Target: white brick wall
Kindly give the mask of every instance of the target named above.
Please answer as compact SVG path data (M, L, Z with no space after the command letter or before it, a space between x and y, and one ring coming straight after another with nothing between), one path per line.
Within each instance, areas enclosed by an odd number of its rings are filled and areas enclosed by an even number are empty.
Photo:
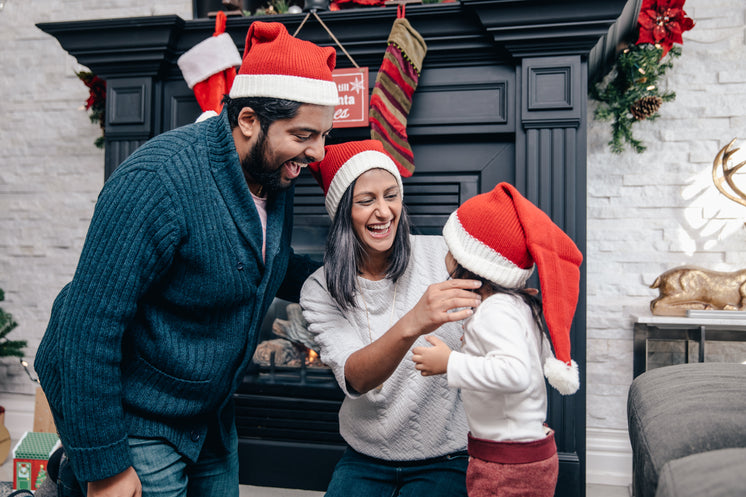
M607 143L610 138L609 122L591 121L589 129L588 157L587 334L587 424L590 432L626 430L626 396L632 377L632 316L649 313L649 302L659 294L649 287L657 275L674 266L689 264L724 271L746 268L746 208L727 199L716 190L711 178L712 162L718 150L734 138L746 151L746 74L742 62L746 47L746 4L741 0L688 0L684 7L697 26L684 34L683 53L667 76L666 85L677 93L676 101L663 104L658 121L635 124L635 136L643 140L649 149L640 155L630 151L620 155L610 154ZM593 444L589 439L589 459L594 456ZM631 466L618 470L631 474ZM588 111L591 117L595 107L594 103Z
M589 458L606 447L615 454L611 464L618 466L619 452L624 453L626 395L632 376L632 324L634 315L648 312L648 303L657 293L648 286L658 274L673 266L688 263L719 270L746 268L746 209L726 199L713 187L709 172L714 154L734 137L746 148L746 74L742 62L746 32L746 4L741 0L688 0L684 8L698 25L684 35L683 54L669 74L666 84L678 93L675 101L663 105L659 121L636 125L635 132L649 148L644 154L611 155L606 144L609 139L609 123L591 121L588 136L588 287L587 422L589 429ZM191 1L100 0L96 1L9 0L0 14L0 89L4 90L0 105L0 286L7 294L0 307L13 314L19 324L13 336L29 340L28 356L32 358L46 325L53 298L73 273L96 197L103 181L103 152L92 145L99 131L82 108L88 91L73 73L81 69L54 38L34 27L39 22L173 13L191 19ZM34 386L14 360L0 360L0 395L9 411L5 421L14 437L31 428ZM607 473L614 470L595 462L587 466ZM619 468L616 480L624 480L630 468Z
M27 356L31 363L46 326L53 299L62 287L72 276L92 212L97 194L103 183L103 152L92 144L100 133L98 126L91 123L83 106L89 92L73 73L84 68L62 49L56 39L38 29L35 24L40 22L149 15L174 14L190 20L192 4L191 0L168 0L157 2L139 0L69 1L37 0L32 2L8 0L0 14L0 65L3 69L0 78L0 212L0 286L5 292L6 300L0 303L0 307L12 314L19 325L9 337L28 340ZM32 427L35 384L30 381L16 359L0 359L0 402L7 407L6 422L13 439Z

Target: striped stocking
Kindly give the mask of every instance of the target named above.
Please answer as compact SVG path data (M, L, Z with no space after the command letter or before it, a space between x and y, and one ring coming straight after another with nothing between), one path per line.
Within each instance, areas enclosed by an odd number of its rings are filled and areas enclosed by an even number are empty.
M371 131L371 138L379 140L383 143L385 148L398 163L411 174L414 172L414 159L406 132L407 120L411 107L413 94L418 83L423 60L428 47L421 35L413 29L400 7L398 16L394 23L387 42L388 43L383 62L378 73L370 102L369 119Z

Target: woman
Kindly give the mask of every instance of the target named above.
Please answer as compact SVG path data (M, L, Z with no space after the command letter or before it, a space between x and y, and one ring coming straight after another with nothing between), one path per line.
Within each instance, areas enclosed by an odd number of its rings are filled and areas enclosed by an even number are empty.
M445 377L422 377L409 361L412 346L427 344L421 336L431 333L455 348L463 331L457 322L471 315L481 298L473 291L481 284L472 280L449 280L444 261L447 250L442 237L409 235L409 224L403 202L402 172L377 141L370 140L327 146L324 160L309 166L325 191L326 209L332 219L323 266L306 281L301 293L301 306L320 350L321 360L331 368L346 396L339 413L341 434L349 446L336 468L326 496L465 496L467 426L458 391L449 389Z

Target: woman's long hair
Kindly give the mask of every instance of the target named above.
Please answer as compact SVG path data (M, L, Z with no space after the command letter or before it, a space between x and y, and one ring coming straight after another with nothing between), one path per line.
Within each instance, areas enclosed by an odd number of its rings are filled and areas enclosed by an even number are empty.
M357 236L353 227L351 214L353 203L353 193L356 181L353 181L342 196L328 234L324 258L324 268L328 290L342 310L355 306L354 300L356 293L356 279L359 274L367 256L364 246ZM411 253L409 237L410 224L406 208L403 204L389 260L386 276L394 281L398 280L407 268Z

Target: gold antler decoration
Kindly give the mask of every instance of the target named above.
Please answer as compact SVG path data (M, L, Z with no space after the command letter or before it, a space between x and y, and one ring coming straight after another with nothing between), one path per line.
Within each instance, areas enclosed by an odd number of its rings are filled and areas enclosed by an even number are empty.
M733 177L738 170L746 164L745 160L731 167L728 166L729 160L734 154L740 150L739 148L731 149L737 138L734 138L731 142L720 150L713 161L712 175L714 184L719 191L728 198L746 207L746 194L736 186ZM724 184L726 182L731 191L726 190ZM722 170L722 177L719 176L719 170Z

